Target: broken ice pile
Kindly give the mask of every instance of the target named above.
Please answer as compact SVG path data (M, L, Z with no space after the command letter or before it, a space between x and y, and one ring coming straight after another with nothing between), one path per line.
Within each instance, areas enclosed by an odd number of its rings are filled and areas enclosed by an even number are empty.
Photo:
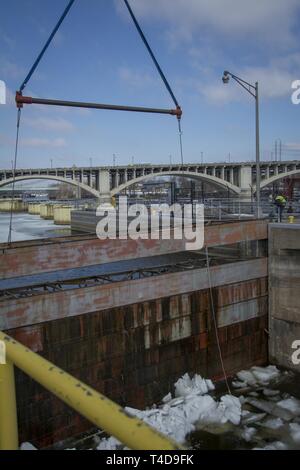
M238 398L231 395L223 395L219 402L207 394L215 388L211 380L207 380L196 374L192 379L187 373L175 383L175 396L173 399L171 393L162 399L163 404L161 407L143 411L127 407L125 409L127 413L144 421L156 429L180 443L184 443L187 435L196 429L196 423L225 423L229 422L236 425L240 424L241 414L241 404ZM102 450L110 448L115 448L119 443L114 438L104 439L99 445L97 449Z
M270 365L266 367L262 367L254 366L249 370L243 370L237 373L236 375L239 380L233 381L232 383L233 387L238 388L243 388L249 386L253 387L256 386L261 386L268 385L271 381L280 377L280 372L276 366Z

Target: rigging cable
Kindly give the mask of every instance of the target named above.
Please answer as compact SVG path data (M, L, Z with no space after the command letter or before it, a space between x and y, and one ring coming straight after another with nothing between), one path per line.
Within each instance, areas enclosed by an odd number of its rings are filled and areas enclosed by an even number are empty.
M213 318L215 331L217 342L218 349L221 365L223 372L223 374L228 392L231 396L232 395L227 376L225 368L221 350L219 337L218 332L216 317L213 298L212 286L210 268L208 250L207 246L205 247L206 261L208 276L209 287L210 297L211 309Z
M60 18L41 51L28 73L20 87L19 91L20 95L24 89L29 81L45 53L58 30L63 21L67 15L73 4L76 0L70 0L68 4ZM20 124L21 114L21 106L17 104L18 109L17 118L17 127L16 138L14 159L13 168L12 199L11 201L10 218L8 236L8 244L11 244L12 227L13 215L13 203L15 192L15 185L16 171L18 151L19 135Z
M136 28L142 40L152 59L158 72L168 91L177 109L181 110L180 106L168 81L157 60L143 32L129 4L128 0L123 0L127 8ZM181 115L177 115L179 132L180 152L181 160L181 164L183 164L183 155L182 140L181 119Z
M15 184L16 172L17 160L18 152L19 134L20 125L21 113L21 108L19 108L17 114L17 129L16 134L15 149L13 167L13 174L12 193L10 211L10 218L8 236L8 241L7 239L8 244L11 244L12 220L13 222L13 206L15 191Z
M129 4L128 0L124 0L124 2L136 27L137 30L153 61L171 97L176 107L180 107L178 102L172 90L170 85L167 80L149 44L136 18Z
M44 54L49 46L51 42L58 30L63 21L67 15L72 6L75 1L76 0L70 0L68 4L56 25L37 58L31 68L28 74L24 80L21 86L19 91L22 92L36 69Z
M181 162L182 166L184 161L183 158L183 154L182 137L181 121L182 120L178 119L179 138L180 150Z

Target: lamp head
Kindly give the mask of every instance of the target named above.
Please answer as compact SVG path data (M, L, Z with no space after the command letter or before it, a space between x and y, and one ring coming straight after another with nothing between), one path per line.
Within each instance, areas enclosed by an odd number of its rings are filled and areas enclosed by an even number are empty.
M223 83L226 84L229 82L230 76L228 71L224 71L222 79Z

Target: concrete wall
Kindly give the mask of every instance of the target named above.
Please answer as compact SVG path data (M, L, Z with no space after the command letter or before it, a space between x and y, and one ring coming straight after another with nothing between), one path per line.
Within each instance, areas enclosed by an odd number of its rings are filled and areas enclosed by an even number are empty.
M40 208L41 204L35 203L29 203L28 206L28 213L34 215L40 215Z
M71 212L73 208L73 206L65 206L61 205L59 206L55 206L53 211L54 219L54 223L60 225L70 225L71 221Z
M163 274L152 277L52 292L39 293L26 297L1 299L0 327L21 342L119 403L142 408L160 400L171 388L174 382L185 372L197 373L220 380L222 374L212 316L207 268ZM267 356L267 257L211 265L212 293L225 369L229 375L255 364L266 364ZM135 258L184 251L184 240L99 240L91 236L81 237L70 237L53 240L14 243L8 250L4 244L0 254L0 277L6 278ZM16 374L19 427L21 441L29 441L39 446L46 446L89 429L91 425L17 369ZM205 228L205 244L212 247L226 245L230 252L232 244L244 241L251 244L256 240L266 240L268 228L263 220L212 225ZM241 258L246 257L249 248L242 247Z
M40 214L41 218L46 219L53 219L54 217L54 207L56 207L52 204L48 204L46 203L44 204L40 204Z
M284 224L270 224L269 229L269 301L270 359L276 364L293 369L300 372L300 365L292 363L292 355L295 351L292 347L293 342L300 339L300 229L300 225Z
M7 248L5 244L0 244L0 278L8 278L30 274L35 274L63 269L86 266L141 257L153 256L168 253L185 251L185 240L100 240L92 235L87 235L34 241L16 242ZM260 220L209 225L205 227L205 246L229 245L243 241L260 240L267 240L267 221Z
M15 338L56 364L121 404L141 408L158 402L171 390L175 381L184 373L198 373L216 379L222 378L222 374L211 310L209 290L203 289L195 291L102 310L95 310L86 314L65 318L61 310L61 318L52 321L42 322L37 319L30 325L7 331ZM220 342L226 371L229 375L243 368L267 362L267 337L264 331L267 326L267 278L261 278L213 288L214 307L218 318ZM21 372L17 370L16 377L19 427L21 441L29 441L36 445L44 447L89 429L91 425ZM250 307L254 302L257 308ZM235 314L240 311L240 317Z
M26 210L27 204L22 201L22 199L0 199L0 212L22 212Z

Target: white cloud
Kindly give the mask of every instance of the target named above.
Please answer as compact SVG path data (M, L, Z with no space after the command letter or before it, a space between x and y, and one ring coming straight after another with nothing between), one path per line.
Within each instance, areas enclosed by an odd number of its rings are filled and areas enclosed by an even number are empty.
M2 57L1 59L0 57L0 77L6 79L18 79L23 77L24 75L24 69L17 64L13 62L12 61Z
M37 129L47 131L56 131L65 132L72 131L74 128L73 124L69 121L60 117L52 118L44 117L32 118L24 117L23 121L25 125Z
M0 28L0 41L3 41L10 49L14 49L16 42L12 37L7 34L6 34L4 30Z
M66 147L67 145L65 139L61 138L50 139L42 138L26 138L28 139L23 139L22 144L25 147L34 147L55 148L59 148Z
M187 38L196 33L201 34L218 33L228 36L250 36L255 40L262 38L272 42L290 44L293 38L292 30L296 20L296 12L300 9L299 0L208 0L151 0L131 0L131 5L138 18L142 18L145 22L149 19L164 20L168 22L173 33L177 34L179 40ZM120 11L120 7L116 8Z
M156 81L155 80L151 75L146 72L141 72L133 69L127 66L121 66L118 71L120 79L125 82L131 86L135 87L142 88L149 85L154 85L152 84Z

